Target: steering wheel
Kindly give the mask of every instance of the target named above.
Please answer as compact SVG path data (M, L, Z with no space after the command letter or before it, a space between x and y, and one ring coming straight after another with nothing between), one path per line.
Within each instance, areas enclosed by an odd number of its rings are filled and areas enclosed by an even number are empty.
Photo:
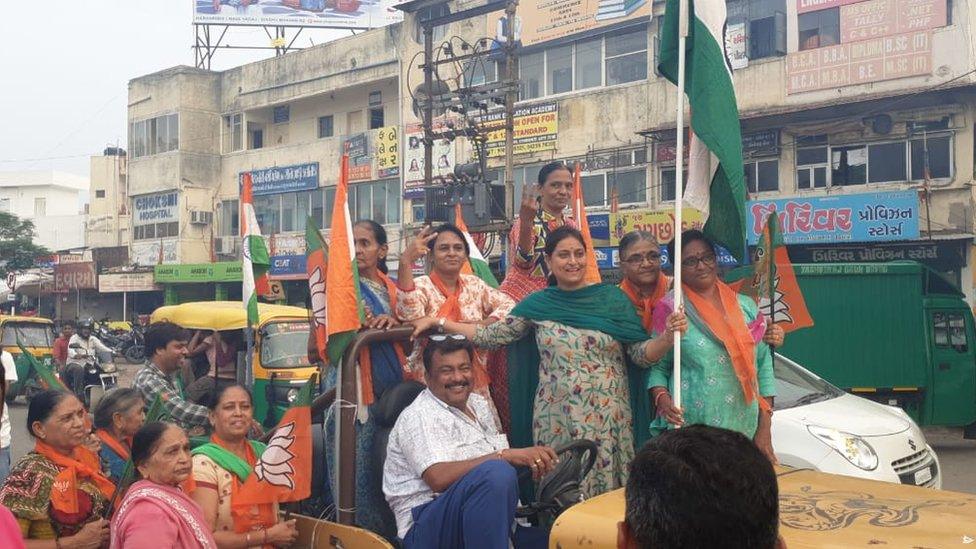
M559 447L555 451L560 461L553 470L540 479L536 491L536 502L520 507L515 511L518 517L530 517L545 511L557 515L565 509L582 500L580 484L593 467L597 456L597 446L592 440L580 439ZM525 468L518 473L520 483L530 478L531 472Z

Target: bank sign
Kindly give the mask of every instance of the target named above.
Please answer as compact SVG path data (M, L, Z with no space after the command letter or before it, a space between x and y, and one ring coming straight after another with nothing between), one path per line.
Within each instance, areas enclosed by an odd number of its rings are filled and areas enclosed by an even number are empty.
M891 192L815 197L796 197L783 199L752 201L747 204L747 234L749 244L756 245L766 219L773 211L778 215L784 243L789 244L839 243L844 242L875 242L917 239L920 235L919 220L919 200L916 191L895 191Z
M319 185L319 162L260 169L251 171L252 179L252 191L255 196L310 190L316 189ZM239 176L239 181L243 183L243 171Z
M133 226L139 226L178 221L178 191L173 191L133 197Z

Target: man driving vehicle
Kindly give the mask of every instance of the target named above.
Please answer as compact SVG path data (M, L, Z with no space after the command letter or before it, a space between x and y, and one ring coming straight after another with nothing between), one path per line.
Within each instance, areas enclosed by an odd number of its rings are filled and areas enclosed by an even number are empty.
M62 380L82 402L86 402L85 395L85 368L87 361L95 359L97 353L104 353L115 356L114 351L102 343L96 336L92 335L93 320L87 319L78 323L78 330L69 340L65 367L62 373Z

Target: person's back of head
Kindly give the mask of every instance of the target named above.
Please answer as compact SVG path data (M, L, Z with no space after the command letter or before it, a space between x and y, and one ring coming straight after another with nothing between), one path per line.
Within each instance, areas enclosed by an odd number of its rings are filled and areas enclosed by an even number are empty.
M726 549L772 549L778 545L778 488L775 473L769 461L748 438L737 432L700 425L694 425L664 433L647 443L632 462L626 489L626 514L618 536L618 547L666 549L707 549L719 547Z

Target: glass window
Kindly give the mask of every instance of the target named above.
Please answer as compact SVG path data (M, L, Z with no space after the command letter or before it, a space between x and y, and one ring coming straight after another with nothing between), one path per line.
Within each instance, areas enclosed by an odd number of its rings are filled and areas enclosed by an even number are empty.
M400 223L400 209L403 201L401 194L400 183L398 179L395 179L386 181L386 205L387 203L386 215L387 223Z
M868 182L877 183L903 181L907 180L905 142L873 144L868 147L868 163L869 169Z
M309 193L310 207L310 216L318 227L322 229L324 220L323 197L323 189L319 188Z
M867 153L864 145L831 147L831 186L859 185L865 183L867 174Z
M646 189L647 189L646 173L643 169L634 171L618 172L615 174L607 174L610 181L608 188L608 199L614 187L616 187L619 204L646 203L647 199Z
M179 150L179 114L172 114L168 116L168 140L167 151Z
M156 238L156 224L150 224L144 226L144 231L143 238L148 239Z
M519 61L520 82L519 87L520 100L524 100L536 98L543 95L544 52L538 52L523 56Z
M575 79L576 77L575 89L585 89L602 85L602 50L603 40L601 36L590 40L576 42L575 47Z
M371 207L372 198L371 193L371 189L369 184L359 184L352 187L350 191L355 190L355 197L351 197L352 202L351 207L353 218L358 219L373 219L373 213ZM383 224L383 220L374 220Z
M759 59L778 55L776 44L777 40L776 18L773 16L749 21L749 33L748 37L749 55L749 59Z
M297 193L287 193L281 195L281 232L289 232L297 230L298 225L296 222L298 218L297 205Z
M822 164L827 164L827 147L819 147L815 148L797 149L797 165Z
M546 59L547 77L548 85L547 90L548 94L556 94L572 91L573 87L573 45L569 44L561 47L552 48L546 51Z
M236 198L231 200L224 200L221 204L220 229L219 235L224 236L235 236L239 234L239 202Z
M749 162L744 165L745 177L748 192L752 193L772 191L778 190L778 174L779 164L778 160L765 160L761 161Z
M964 353L968 350L966 331L966 325L965 318L962 314L956 313L949 313L948 318L949 342L953 348L959 352Z
M612 85L647 79L647 31L643 27L638 30L622 34L611 34L606 37L606 85Z
M324 201L323 218L323 222L322 229L328 229L331 227L335 198L336 189L335 186L323 188Z
M926 180L925 170L926 164L925 152L928 151L928 163L929 179L943 179L951 177L951 136L947 135L929 136L923 138L911 139L911 180Z
M37 217L46 216L46 197L34 197L34 216Z
M838 44L840 40L839 7L810 12L798 15L799 50L805 50Z
M167 152L168 136L168 120L166 116L152 119L152 127L154 130L154 149L156 153Z
M333 115L327 115L318 118L318 137L321 138L332 137L334 134L334 120Z
M380 128L384 126L384 109L380 107L369 109L369 129L376 129Z
M464 63L463 70L464 81L466 86L476 86L485 84L496 80L497 67L495 62L482 60L468 61Z
M936 346L947 347L949 346L949 329L947 315L944 313L933 313L933 338Z
M661 201L675 201L676 170L673 166L669 168L663 168L660 173L661 191ZM683 172L683 183L687 182L687 171L686 168Z
M242 113L237 113L230 115L224 115L224 124L226 136L225 139L225 149L229 152L242 150L243 146L243 138Z
M606 193L605 186L605 174L595 174L593 175L581 175L582 192L585 206L596 206L600 207L606 205L605 197Z
M809 168L799 168L797 171L797 185L799 189L822 188L826 188L826 166Z
M95 195L96 198L105 198L106 194L106 192L107 191L99 189L101 190L96 190Z
M281 195L254 196L254 206L256 218L262 233L269 234L280 232L280 201Z

